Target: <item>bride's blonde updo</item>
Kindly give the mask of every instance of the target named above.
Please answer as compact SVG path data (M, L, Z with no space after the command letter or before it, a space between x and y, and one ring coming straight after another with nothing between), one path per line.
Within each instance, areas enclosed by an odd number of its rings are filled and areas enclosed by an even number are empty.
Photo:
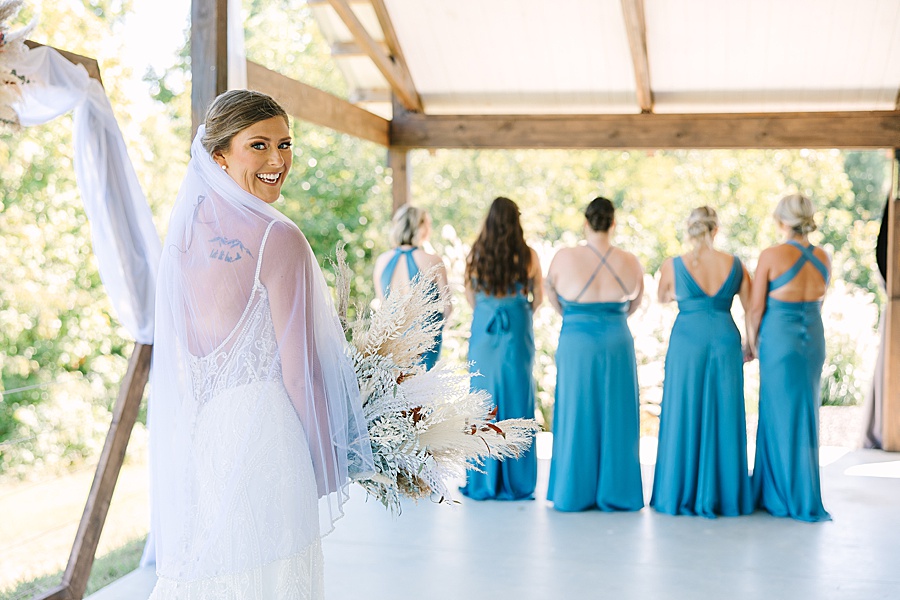
M687 220L686 224L687 234L692 243L699 249L700 246L704 246L711 247L713 239L712 232L719 227L719 222L716 211L712 207L706 206L702 206L692 210Z
M811 200L807 197L801 194L792 194L784 197L780 200L775 209L773 214L775 219L780 223L791 228L796 234L806 234L814 231L818 228L815 222L815 208Z

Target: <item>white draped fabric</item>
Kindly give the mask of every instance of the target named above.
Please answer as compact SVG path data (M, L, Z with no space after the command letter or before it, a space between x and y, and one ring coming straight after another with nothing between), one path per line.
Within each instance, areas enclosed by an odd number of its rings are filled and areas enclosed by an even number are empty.
M155 286L161 246L151 213L127 153L124 140L105 92L99 82L91 78L82 66L73 64L51 47L39 47L24 53L22 63L15 66L16 72L30 80L23 88L23 98L13 106L24 127L46 123L74 109L74 162L77 180L91 227L93 248L98 262L99 272L120 322L140 344L153 343Z

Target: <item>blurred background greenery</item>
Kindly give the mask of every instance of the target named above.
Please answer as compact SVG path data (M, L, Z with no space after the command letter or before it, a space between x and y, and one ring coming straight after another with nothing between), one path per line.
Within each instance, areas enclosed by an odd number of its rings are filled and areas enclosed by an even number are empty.
M456 306L445 336L444 358L465 362L470 312L461 295L463 261L490 201L501 194L519 202L527 238L540 254L545 269L556 248L578 242L584 205L597 194L608 195L619 207L616 243L638 255L647 273L648 299L630 322L636 336L647 433L652 433L668 334L676 309L651 301L655 272L665 257L682 252L682 222L692 207L707 204L718 209L722 223L719 247L738 254L752 269L760 249L777 241L769 215L781 194L795 189L813 196L819 208L821 230L812 237L834 255L835 284L826 303L829 354L822 400L836 404L858 403L867 387L875 350L875 328L881 296L874 260L875 239L889 181L890 156L883 152L848 152L833 150L661 151L481 151L445 150L411 152L412 199L432 213L436 229L430 243L447 259ZM90 232L74 180L70 117L20 133L0 135L0 266L0 482L41 477L69 470L96 460L110 419L110 409L132 345L112 312L100 282L90 244ZM34 39L99 59L105 83L161 235L188 160L190 118L190 64L187 44L167 68L136 74L119 59L127 39L117 34L133 8L128 0L72 0L44 8ZM295 162L278 207L300 225L331 278L329 259L338 240L347 244L355 274L353 294L364 305L373 297L372 258L387 248L391 180L384 148L302 122L294 122ZM244 0L247 58L344 97L347 88L328 56L327 47L302 0ZM555 375L553 358L560 319L546 305L535 316L537 356L535 370L542 420L550 426ZM748 408L755 402L755 365L749 365L747 394ZM145 99L118 82L136 78L144 82ZM139 422L136 440L146 439Z

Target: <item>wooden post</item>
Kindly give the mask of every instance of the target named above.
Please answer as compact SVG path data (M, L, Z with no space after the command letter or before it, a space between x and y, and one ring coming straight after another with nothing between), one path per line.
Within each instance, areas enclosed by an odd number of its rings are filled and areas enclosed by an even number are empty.
M408 167L408 149L404 148L389 147L388 152L388 165L391 169L392 173L392 190L393 204L392 215L401 206L410 201L410 173Z
M892 169L892 194L887 216L888 222L887 280L886 284L887 298L885 327L883 421L883 447L886 451L900 452L900 148L895 148Z
M214 98L227 90L227 0L191 0L191 62L192 84L191 96L192 112L192 139L200 124L203 123L206 111Z
M121 385L113 413L112 420L71 552L61 585L50 590L34 600L80 600L84 595L99 540L133 427L137 417L143 394L149 375L152 346L135 343L127 371Z

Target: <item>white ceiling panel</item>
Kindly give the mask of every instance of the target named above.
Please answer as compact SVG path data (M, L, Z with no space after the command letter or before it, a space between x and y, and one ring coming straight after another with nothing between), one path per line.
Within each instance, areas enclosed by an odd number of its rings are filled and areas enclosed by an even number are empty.
M650 82L656 113L774 112L896 109L900 84L900 0L644 0ZM625 114L638 112L634 71L620 0L383 0L426 114ZM354 97L373 97L367 91L388 89L388 83L367 56L335 56ZM330 5L317 1L312 10L325 37L331 44L354 40ZM385 39L373 7L363 0L351 0L351 6L376 42Z
M762 0L724 2L720 0L645 0L651 87L654 94L654 112L666 113L697 112L772 112L850 110L893 110L900 81L900 2L894 0Z
M412 77L427 113L478 113L517 112L564 113L579 112L598 113L637 112L633 71L619 0L584 1L580 0L464 0L449 2L414 0L384 0Z

